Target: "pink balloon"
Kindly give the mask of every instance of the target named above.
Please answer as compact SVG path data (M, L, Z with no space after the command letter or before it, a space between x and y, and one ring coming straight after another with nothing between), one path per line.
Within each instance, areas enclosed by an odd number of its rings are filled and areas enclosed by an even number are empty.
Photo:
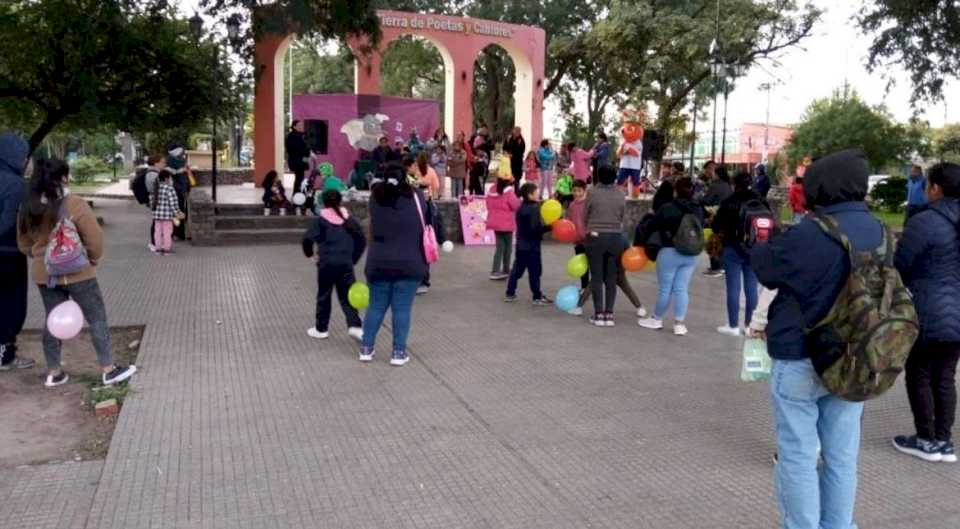
M72 300L68 300L54 307L50 312L47 319L47 328L52 335L61 340L68 340L74 338L79 333L82 328L84 320L82 311L78 304Z

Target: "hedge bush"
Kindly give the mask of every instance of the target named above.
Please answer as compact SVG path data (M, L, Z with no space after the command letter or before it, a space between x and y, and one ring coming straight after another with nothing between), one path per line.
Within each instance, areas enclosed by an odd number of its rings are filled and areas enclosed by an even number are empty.
M100 159L92 156L81 156L70 165L71 171L71 180L77 184L85 184L93 181L95 176L99 174L109 173L111 169L107 163Z
M883 181L876 184L870 194L872 199L876 205L885 210L891 212L899 212L903 210L903 206L907 199L906 178L898 177L890 177Z

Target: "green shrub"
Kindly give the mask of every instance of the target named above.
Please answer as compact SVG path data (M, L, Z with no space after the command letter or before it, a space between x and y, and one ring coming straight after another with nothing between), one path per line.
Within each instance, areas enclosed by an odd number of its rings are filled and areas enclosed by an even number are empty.
M109 173L111 170L107 163L97 158L90 156L83 156L74 161L71 165L71 180L77 184L85 184L93 181L95 176L99 174Z
M875 204L887 211L892 212L899 212L903 210L903 205L906 201L907 197L907 191L906 189L907 179L899 177L891 177L875 185L870 195Z

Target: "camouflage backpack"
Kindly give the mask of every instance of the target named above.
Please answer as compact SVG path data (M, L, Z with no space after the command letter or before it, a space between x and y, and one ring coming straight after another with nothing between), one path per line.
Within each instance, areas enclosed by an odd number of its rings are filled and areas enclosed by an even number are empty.
M885 225L883 241L876 251L870 252L856 252L848 239L840 230L836 220L828 215L818 215L811 217L821 229L845 248L850 260L850 272L846 281L827 316L814 326L806 330L806 347L816 370L825 386L832 393L849 401L864 401L881 395L892 386L903 369L910 352L919 334L918 317L911 297L893 263L894 250L892 233Z

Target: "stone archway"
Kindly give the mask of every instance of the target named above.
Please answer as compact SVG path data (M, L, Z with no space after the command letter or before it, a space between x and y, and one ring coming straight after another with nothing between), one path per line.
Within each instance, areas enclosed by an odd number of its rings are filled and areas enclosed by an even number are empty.
M439 51L443 59L445 75L445 130L451 138L461 131L470 134L473 127L472 101L474 61L481 51L492 43L504 48L513 61L517 74L515 93L515 125L521 127L529 145L537 145L542 138L543 89L545 66L545 33L541 28L477 19L381 10L377 12L381 24L382 38L378 48L368 55L358 52L367 43L360 39L349 43L358 58L355 64L355 94L378 95L382 94L381 62L383 53L391 42L405 35L415 35L430 41ZM280 62L290 43L293 35L264 37L256 43L257 74L254 105L255 119L255 177L258 184L268 170L283 167L283 122L282 104L283 70Z

